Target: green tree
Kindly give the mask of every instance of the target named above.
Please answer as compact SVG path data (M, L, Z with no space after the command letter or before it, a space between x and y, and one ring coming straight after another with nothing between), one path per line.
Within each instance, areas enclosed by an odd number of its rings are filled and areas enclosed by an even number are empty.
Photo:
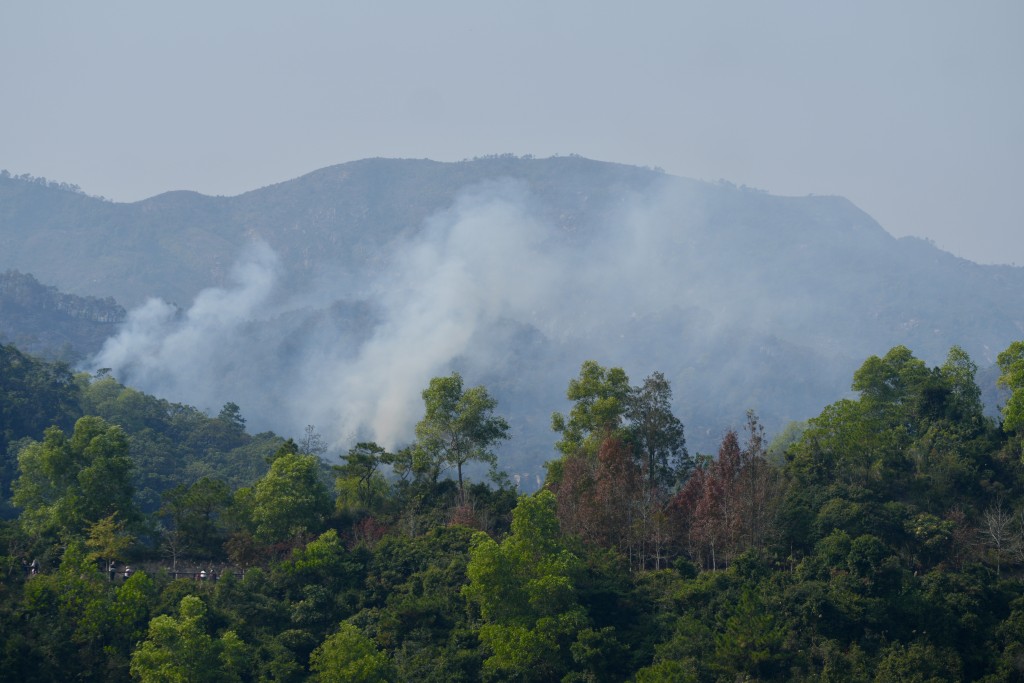
M953 652L937 648L928 643L915 642L906 647L900 643L894 643L885 648L877 669L875 679L876 683L942 683L962 680L960 658Z
M460 499L465 500L462 468L467 462L474 461L486 462L493 467L496 463L496 457L489 449L498 442L508 438L509 426L505 419L493 414L497 403L482 385L464 390L462 376L455 371L449 377L434 377L422 394L425 405L425 416L416 426L417 445L432 461L455 467L457 471Z
M1023 431L1024 425L1024 341L1015 341L1005 350L999 354L997 359L1001 374L998 381L1000 385L1010 390L1011 394L1006 404L1002 409L1004 430L1011 432Z
M340 494L349 481L355 482L357 500L366 508L371 508L376 494L386 484L378 471L381 465L390 461L392 457L384 448L373 442L359 442L342 457L346 464L334 467L339 476L338 489Z
M179 485L163 494L162 513L170 517L175 531L180 534L184 548L204 556L208 556L218 551L224 540L224 522L223 517L231 503L232 493L227 484L220 480L203 477L190 486Z
M226 453L236 448L244 446L248 440L248 436L245 431L245 420L242 416L239 406L232 402L228 402L223 407L216 418L210 419L200 415L194 417L194 423L188 431L187 442L188 447L198 453L209 457L214 453Z
M910 399L914 391L927 377L928 370L924 362L914 357L911 351L905 346L895 346L884 357L870 356L854 374L853 389L860 392L863 402L873 406L885 406L905 403Z
M239 436L245 432L245 425L246 421L242 415L240 407L233 402L226 402L218 415L217 419L225 424L235 434Z
M754 674L759 680L769 680L781 674L779 663L782 659L787 631L769 606L763 604L763 597L747 587L742 593L730 616L726 619L722 630L716 637L716 645L713 666L729 679L742 680L741 676Z
M479 533L474 538L467 573L470 582L462 590L467 599L478 607L483 623L479 631L481 641L492 654L485 662L485 673L511 680L556 680L568 667L572 659L571 646L576 637L588 624L586 613L579 604L574 577L582 569L579 559L564 547L559 532L554 493L545 490L532 497L522 497L513 513L512 532L499 544L485 534Z
M948 400L952 409L952 418L970 425L977 425L982 422L984 406L981 397L981 391L976 382L977 366L970 358L968 354L959 346L952 346L948 353L946 361L940 368L940 372L949 392Z
M107 637L115 623L112 623L110 585L98 570L95 562L87 558L83 544L77 540L72 540L66 549L56 572L48 572L35 576L25 584L23 603L24 623L18 628L34 635L40 679L97 678L105 666L104 646L108 645Z
M79 389L66 365L59 363L46 363L23 354L14 347L0 344L0 514L8 516L4 509L10 496L10 487L17 474L17 449L14 443L22 439L40 439L47 427L54 425L70 430L75 419L81 415Z
M117 514L113 513L91 525L88 530L88 537L85 542L86 546L93 550L88 555L88 559L95 561L101 559L105 561L105 568L109 571L115 561L125 559L124 552L134 544L134 538L126 532L123 520L117 520Z
M310 656L310 668L314 672L315 680L324 683L381 683L395 680L395 672L385 652L379 651L374 642L361 633L357 627L348 623L342 623L337 631L326 639Z
M80 392L67 366L62 363L47 363L24 354L14 347L0 344L0 457L6 452L9 443L23 437L40 438L47 427L54 425L69 428L76 417L81 415L79 404Z
M683 423L671 412L672 391L669 382L661 372L655 372L644 380L643 385L630 389L625 414L631 423L629 432L647 471L649 487L653 489L657 486L670 487L679 483L686 478L693 466L686 447Z
M620 427L630 399L631 390L628 375L620 368L604 368L595 361L588 360L583 363L578 377L570 380L566 395L574 404L567 416L555 411L552 416L552 429L562 435L556 446L563 455L572 455L585 448L589 454L596 454L599 444L615 430Z
M992 680L1012 680L1019 679L1022 672L1022 662L1024 662L1024 597L1018 597L1009 605L1011 612L994 630L994 654L998 657L995 664L998 675Z
M132 676L143 683L192 683L234 681L240 680L246 647L234 632L229 630L216 639L208 633L206 623L206 606L200 598L190 595L181 599L178 618L161 614L150 621L147 637L132 654L130 669Z
M132 498L133 490L131 479L132 463L128 455L128 439L120 427L108 425L102 418L87 416L78 420L70 439L57 427L48 428L43 441L30 444L19 453L20 475L14 486L14 502L24 509L22 522L31 533L42 534L61 531L76 534L105 517L115 514L130 525L140 518Z
M256 537L268 541L281 541L309 534L318 530L333 507L333 501L328 490L321 477L321 462L316 456L300 454L283 446L267 474L254 485L253 493L252 519L256 526Z

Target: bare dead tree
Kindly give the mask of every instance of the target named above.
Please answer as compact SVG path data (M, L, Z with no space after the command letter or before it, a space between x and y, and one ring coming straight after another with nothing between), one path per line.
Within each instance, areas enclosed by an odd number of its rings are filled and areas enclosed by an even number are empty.
M1019 532L1015 533L1016 516L1005 507L1002 500L998 500L986 509L982 517L982 526L980 531L985 541L994 551L996 562L997 576L1001 576L1001 566L1004 556L1012 557L1014 553L1014 541L1019 539Z

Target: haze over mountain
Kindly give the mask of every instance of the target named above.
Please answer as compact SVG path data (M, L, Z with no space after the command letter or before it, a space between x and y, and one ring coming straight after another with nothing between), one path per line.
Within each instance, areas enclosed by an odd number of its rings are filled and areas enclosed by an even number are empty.
M960 344L983 367L1024 330L1024 268L975 265L914 238L895 239L865 213L841 197L778 197L747 188L685 180L648 169L566 157L539 159L499 156L458 163L371 159L321 169L298 179L228 198L176 191L131 204L117 204L30 179L0 177L0 269L18 269L73 294L108 297L132 309L125 323L92 362L92 368L111 367L120 380L152 393L212 409L235 400L253 427L295 436L312 423L337 445L367 437L393 447L406 441L423 409L419 394L432 376L460 370L469 384L487 383L514 427L505 461L522 470L534 467L552 453L548 415L565 407L564 388L586 358L624 367L635 384L657 369L671 381L692 450L711 451L725 427L739 423L748 407L758 411L772 432L792 419L805 419L846 392L851 372L867 357L903 343L932 365L940 363L951 345Z

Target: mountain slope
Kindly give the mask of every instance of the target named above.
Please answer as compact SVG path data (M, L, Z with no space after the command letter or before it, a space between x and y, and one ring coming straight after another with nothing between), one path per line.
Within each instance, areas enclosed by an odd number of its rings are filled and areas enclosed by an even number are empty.
M849 376L865 357L904 343L931 364L939 364L952 344L962 345L983 367L1024 330L1024 268L975 265L916 239L895 239L864 212L840 197L778 197L724 183L700 183L644 169L571 157L535 159L501 156L457 163L371 159L335 166L235 197L211 197L177 191L132 204L117 204L37 183L0 177L0 268L18 268L71 292L113 297L132 307L155 295L183 306L141 308L99 361L144 390L209 408L236 400L254 425L296 435L311 422L340 444L356 436L400 443L417 417L419 393L430 376L460 369L470 383L487 382L513 420L515 460L531 466L551 455L547 415L564 407L564 387L586 358L627 368L635 384L654 369L664 371L676 390L676 405L696 449L710 450L727 425L739 423L746 407L758 410L770 428L807 417L848 390Z
M601 202L595 199L649 184L658 174L644 169L566 157L540 161L499 157L452 164L421 160L369 159L322 169L296 179L229 198L204 196L193 192L175 191L131 204L119 204L35 182L0 176L0 268L17 268L69 292L113 297L127 306L137 305L150 295L186 304L204 287L224 283L241 247L254 237L265 239L283 258L294 278L316 276L331 264L371 266L380 261L397 239L417 232L426 218L448 207L463 188L489 179L513 177L526 181L546 213L567 231L591 218Z
M105 340L117 331L117 325L124 320L126 311L111 298L80 297L59 292L56 288L43 285L32 276L14 271L0 272L0 343L11 343L28 353L71 362L83 360L98 351Z

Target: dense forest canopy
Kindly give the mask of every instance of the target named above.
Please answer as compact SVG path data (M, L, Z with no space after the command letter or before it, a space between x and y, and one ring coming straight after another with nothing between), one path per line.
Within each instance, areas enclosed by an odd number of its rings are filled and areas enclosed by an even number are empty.
M901 345L864 361L851 378L852 396L824 407L816 417L770 436L751 410L742 429L726 431L714 456L689 450L684 424L671 411L672 386L659 371L634 384L623 369L587 360L567 383L568 410L551 416L556 453L540 491L523 496L505 473L491 445L514 435L486 386L467 386L458 372L434 378L423 388L422 420L413 440L397 450L361 441L333 462L313 425L297 440L268 433L250 435L240 407L230 401L214 416L125 387L104 372L89 376L0 345L0 403L4 518L0 525L0 632L0 678L5 680L566 681L1014 681L1024 676L1024 429L1023 342L1015 342L998 355L1000 380L1010 394L998 419L984 414L973 359L957 346L932 367ZM474 460L494 466L486 479L461 469Z

